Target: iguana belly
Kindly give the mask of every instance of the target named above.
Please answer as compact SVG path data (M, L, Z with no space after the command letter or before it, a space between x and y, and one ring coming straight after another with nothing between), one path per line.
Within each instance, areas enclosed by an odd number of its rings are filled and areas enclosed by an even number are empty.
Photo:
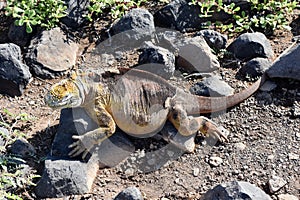
M136 137L150 137L154 135L160 131L165 123L167 118L168 112L166 109L162 109L155 111L151 113L147 113L147 115L142 114L142 112L138 113L130 112L124 112L124 109L123 105L113 111L113 117L118 127L125 132L130 135Z
M164 108L165 101L170 95L169 88L164 86L160 83L143 79L139 79L136 77L132 78L127 76L127 77L122 79L118 81L111 93L111 113L118 127L128 134L137 137L149 137L159 132L165 123L167 118L168 113L168 109Z

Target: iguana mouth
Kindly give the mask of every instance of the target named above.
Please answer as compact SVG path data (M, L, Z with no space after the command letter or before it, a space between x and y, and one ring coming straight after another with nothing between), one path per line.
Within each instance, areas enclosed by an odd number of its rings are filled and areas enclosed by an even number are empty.
M62 98L58 98L52 95L50 91L49 91L45 97L45 102L49 107L54 108L70 107L71 106L67 106L72 103L72 96L69 95Z

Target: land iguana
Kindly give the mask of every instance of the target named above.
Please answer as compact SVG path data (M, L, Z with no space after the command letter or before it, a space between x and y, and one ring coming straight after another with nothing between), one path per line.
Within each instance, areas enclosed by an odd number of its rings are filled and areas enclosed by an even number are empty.
M121 74L114 84L104 84L99 81L91 80L86 75L72 76L53 85L45 97L45 101L47 105L53 108L83 107L92 118L98 123L99 127L82 135L72 135L75 142L70 145L71 150L69 156L74 157L81 154L84 159L94 146L100 143L114 133L116 129L116 125L122 130L131 136L140 137L149 137L159 132L168 119L182 136L189 136L199 131L203 134L211 136L221 141L227 141L226 137L214 122L203 116L192 116L196 114L209 113L224 110L237 104L249 97L259 88L262 79L260 79L244 90L238 93L229 96L219 97L206 97L193 95L182 90L172 85L161 77L146 71L135 69L119 68Z

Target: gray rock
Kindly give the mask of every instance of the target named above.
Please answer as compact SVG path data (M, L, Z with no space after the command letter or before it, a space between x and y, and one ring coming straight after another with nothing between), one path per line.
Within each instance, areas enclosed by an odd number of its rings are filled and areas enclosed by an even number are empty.
M271 81L267 80L269 81L265 81L262 86L260 86L259 90L265 92L269 92L273 90L277 87L277 84L275 82Z
M269 41L264 34L257 32L253 33L245 33L241 35L236 39L228 46L227 50L231 52L235 55L236 58L246 61L250 60L257 57L270 58L272 58L274 55L271 45Z
M177 47L178 51L178 56L177 63L178 67L181 67L188 71L205 72L211 72L219 68L220 66L216 56L212 53L210 48L206 42L201 36L196 36L198 37L188 38L184 38L181 40L175 41L174 45Z
M96 159L90 159L87 163L75 160L71 160L51 159L48 158L45 162L45 168L43 172L42 176L37 185L35 189L36 195L40 198L56 198L65 196L69 195L80 194L84 194L90 192L90 190L98 169L98 164Z
M142 200L144 199L142 194L138 188L134 187L129 187L127 188L118 194L114 199L115 200Z
M299 198L293 195L287 194L281 194L279 195L278 196L278 200L299 200Z
M82 161L79 157L74 160L70 160L68 154L71 150L67 147L74 142L72 139L72 135L85 133L98 127L96 123L92 120L82 108L76 108L72 109L64 109L61 111L60 124L53 142L50 155L48 157L45 163L45 168L41 180L40 180L36 189L36 194L40 197L60 197L68 195L81 194L89 192L90 190L100 164L100 167L112 167L118 164L134 151L134 148L132 144L122 132L118 131L112 136L94 148L86 160Z
M201 30L194 35L196 36L200 36L204 37L205 40L209 46L213 49L219 50L224 49L226 48L227 40L227 36L220 33L216 31L212 30Z
M67 159L69 159L68 153L71 151L68 146L74 142L72 139L72 135L77 134L82 134L95 129L99 127L88 115L82 108L75 108L73 109L62 109L60 119L60 124L53 142L51 152L51 156ZM93 150L101 166L113 167L122 161L134 151L134 147L132 143L128 139L124 133L118 130L109 139L105 140Z
M88 0L64 0L67 6L67 10L65 11L69 14L67 16L61 19L62 22L68 26L72 28L77 28L81 26L86 20L87 19L83 16L88 13L88 9L87 9L90 3L90 1Z
M289 78L297 80L300 80L300 67L299 63L300 53L300 44L298 44L290 48L279 56L279 57L272 65L267 72L268 76L272 78L278 77L281 78Z
M26 46L29 42L31 38L32 35L26 32L26 27L25 25L21 26L16 26L13 22L9 28L8 37L12 43L16 44L22 47Z
M245 77L251 79L260 77L264 72L270 68L271 64L271 63L268 59L264 58L254 58L247 62L239 71L239 73L243 75Z
M185 152L193 152L195 148L195 135L197 134L194 134L190 136L185 136L181 135L178 131L170 122L166 122L166 124L165 125L161 131L163 139L169 143L173 144L174 145Z
M25 139L18 139L13 143L12 143L8 150L9 150L9 153L13 154L25 159L31 157L35 156L36 152L35 148Z
M268 195L263 191L259 188L254 185L247 182L239 181L240 182L234 181L232 182L223 183L221 184L216 186L212 189L207 192L203 195L202 195L200 199L203 200L217 200L215 199L222 200L233 200L231 199L240 200L271 200L270 196Z
M60 28L55 28L48 31L43 31L38 37L33 39L28 49L28 52L26 56L26 61L36 76L43 78L53 78L58 75L60 75L67 70L71 69L75 65L76 61L78 46L77 44L73 42L68 40L66 36Z
M202 82L199 82L195 84L190 88L190 92L193 94L199 95L202 96L226 96L230 95L234 93L234 89L230 87L227 83L219 79L221 78L217 76L211 76L213 77L204 78Z
M161 76L165 78L169 78L174 75L175 67L175 55L168 50L164 48L157 46L150 42L145 42L145 43L144 47L139 51L143 52L139 55L139 59L138 63L141 65L144 64L150 64L148 69L146 70ZM159 65L151 65L153 64L161 64Z
M174 0L164 7L156 12L154 15L155 26L161 27L175 29L182 32L188 32L198 30L203 27L203 23L210 21L220 21L228 19L230 16L223 12L214 12L211 18L203 18L199 17L200 13L199 6L190 5L190 1L186 0Z
M200 11L199 7L189 5L188 1L184 0L175 0L170 3L155 13L154 16L155 25L159 27L169 28L178 30L182 32L185 32L191 30L199 29L204 21L204 20L199 17Z
M274 193L278 191L284 186L288 183L282 178L277 176L272 176L271 179L270 178L268 182L269 188L271 193Z
M261 92L257 94L257 99L258 101L261 105L266 104L271 104L273 102L273 98L271 94L267 92Z
M159 46L169 50L170 51L176 54L178 53L178 48L176 44L174 43L177 41L182 40L185 38L183 34L177 31L173 31L168 29L160 28L156 28L156 40L157 38L156 44Z
M20 47L18 45L10 43L5 43L7 44L0 44L1 46L0 50L1 54L2 57L9 58L13 57L19 60L23 59L22 58L22 53Z
M134 47L138 47L140 45L145 41L149 40L152 36L155 31L153 16L148 10L139 8L136 8L131 10L121 18L113 24L109 32L112 34L110 35L114 35L118 34L116 38L115 36L112 42L116 43L115 45L120 45L117 43L125 44L123 47L126 48ZM117 41L120 40L120 42Z
M20 47L14 44L11 43L7 44L0 44L0 93L9 94L7 95L14 96L21 96L26 86L31 80L31 74L30 74L28 66L22 63L21 58L21 52Z
M130 51L136 49L142 48L142 44L146 41L152 40L151 39L155 33L155 29L152 15L149 11L144 9L137 8L131 10L121 18L112 24L112 25L108 32L110 37L106 40L100 42L93 51L93 54L96 59L99 55L108 54L114 55L115 57L119 57L115 53L119 54L126 51Z

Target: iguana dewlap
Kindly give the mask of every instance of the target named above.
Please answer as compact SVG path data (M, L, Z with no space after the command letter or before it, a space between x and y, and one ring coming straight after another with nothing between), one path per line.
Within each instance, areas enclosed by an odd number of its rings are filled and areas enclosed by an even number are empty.
M114 84L105 85L99 82L90 81L87 76L80 76L64 80L52 86L45 97L46 104L53 108L83 107L94 120L98 122L99 128L79 136L74 135L73 139L78 140L69 146L73 150L68 154L71 156L77 156L83 152L83 159L95 144L99 144L114 133L116 129L116 125L122 130L128 134L137 137L149 137L159 132L167 120L173 124L180 134L187 136L191 135L199 131L204 134L212 136L222 141L227 139L212 121L203 116L195 117L191 115L219 111L235 105L247 98L255 92L260 84L260 80L256 82L244 91L230 96L222 97L207 97L195 96L173 86L162 78L149 72L135 69L127 69L123 68L119 71L124 74L118 78Z

